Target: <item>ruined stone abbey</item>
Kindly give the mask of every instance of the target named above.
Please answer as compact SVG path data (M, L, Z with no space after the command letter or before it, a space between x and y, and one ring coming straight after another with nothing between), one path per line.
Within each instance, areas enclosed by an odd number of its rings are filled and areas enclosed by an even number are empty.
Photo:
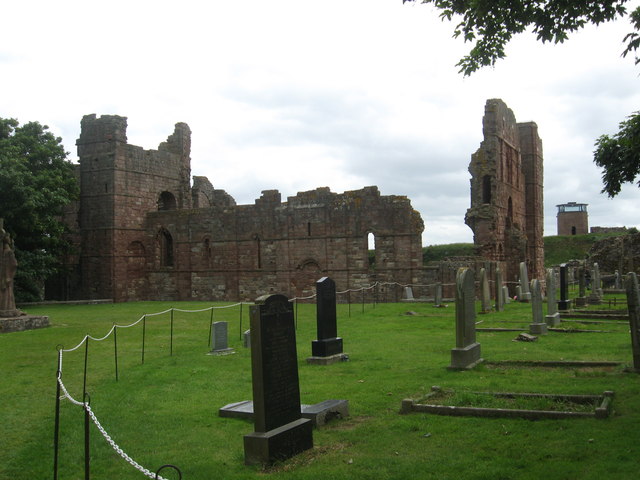
M283 201L278 190L263 191L253 205L238 205L225 191L215 189L206 177L191 176L190 157L191 130L185 123L177 123L173 133L153 151L126 143L126 117L86 115L82 120L80 137L77 141L79 164L77 169L81 192L80 201L68 208L67 220L74 232L75 253L67 261L70 273L58 283L54 297L67 299L162 300L252 300L263 294L278 292L293 297L311 295L320 276L331 276L339 291L386 281L410 284L454 283L456 262L423 267L421 237L424 226L420 215L405 196L382 196L376 186L337 194L324 187L298 194ZM465 220L472 229L480 258L459 261L479 265L501 266L508 280L516 279L518 262L527 261L533 278L542 271L542 151L535 124L516 124L513 114L501 100L489 100L486 107L483 126L485 140L471 161L471 206ZM375 262L369 261L368 238L373 233L375 240Z

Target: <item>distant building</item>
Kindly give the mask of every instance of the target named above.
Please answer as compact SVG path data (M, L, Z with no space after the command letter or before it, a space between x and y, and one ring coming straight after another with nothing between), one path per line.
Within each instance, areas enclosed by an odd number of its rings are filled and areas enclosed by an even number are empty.
M557 235L580 235L589 233L588 220L587 204L572 202L564 204L556 205L558 209L557 218Z

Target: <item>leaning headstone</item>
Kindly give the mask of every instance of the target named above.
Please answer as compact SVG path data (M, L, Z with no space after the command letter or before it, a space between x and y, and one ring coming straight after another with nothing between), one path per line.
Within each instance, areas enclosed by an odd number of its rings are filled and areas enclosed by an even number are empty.
M529 288L529 284L527 268L525 262L520 262L519 266L520 278L520 287L521 289L520 294L518 297L518 301L523 302L529 302L531 299L531 293Z
M546 278L547 306L547 314L545 317L546 324L550 327L557 326L560 322L560 315L557 309L556 290L555 274L553 269L547 269Z
M343 352L343 339L337 336L336 292L335 282L330 278L324 277L316 282L317 314L317 340L312 340L312 356L306 359L308 363L326 365L341 361L345 359L345 355Z
M481 302L481 313L487 313L492 310L490 288L486 270L485 268L481 268L480 271Z
M267 295L257 299L250 311L252 339L251 352L254 417L255 432L244 436L245 463L266 465L284 460L313 447L312 424L310 420L301 417L301 409L294 318L292 305L284 295Z
M438 282L435 286L434 297L434 306L438 307L442 306L442 284Z
M408 301L413 301L414 299L412 288L410 286L406 286L404 290L405 292L405 300Z
M579 291L578 296L575 300L575 306L580 307L586 306L587 302L586 293L586 275L584 266L580 266L578 269L578 279Z
M529 326L530 334L535 335L547 334L547 325L543 319L543 314L542 295L540 283L538 279L533 279L531 282L531 300L533 321Z
M591 304L600 304L603 296L603 292L601 286L601 280L598 263L594 263L592 271L592 286L591 293L588 298L588 302Z
M568 266L565 264L560 264L560 299L558 302L558 307L559 311L569 311L571 307L571 301L568 295Z
M502 273L500 268L496 268L495 273L495 288L496 296L495 309L500 312L504 310L505 298L504 294Z
M251 346L251 333L250 328L243 333L243 347L248 348L252 347Z
M631 339L632 348L633 366L634 371L640 373L640 293L637 276L634 272L630 272L627 276L626 285L628 312L629 316Z
M511 303L511 299L509 293L508 287L507 285L503 285L502 287L504 302L505 300L505 304L507 304Z
M470 369L482 362L480 345L476 340L475 319L476 321L475 304L475 276L473 270L466 268L460 268L457 273L456 282L456 294L455 298L456 316L456 347L451 350L451 362L450 369Z

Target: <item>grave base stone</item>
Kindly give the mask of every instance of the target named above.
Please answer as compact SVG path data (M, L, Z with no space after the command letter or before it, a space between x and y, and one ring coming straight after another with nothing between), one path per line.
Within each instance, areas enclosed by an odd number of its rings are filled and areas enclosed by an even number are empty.
M349 359L348 355L344 353L338 353L333 355L327 356L315 356L307 357L306 362L313 365L329 365L340 362L345 361Z
M265 432L254 432L244 436L245 465L272 464L275 462L285 460L313 447L312 430L312 424L310 420L305 418L300 418L289 423Z
M349 405L347 400L330 399L311 405L301 405L301 416L311 421L314 427L322 426L332 419L337 418L347 418L349 415ZM219 409L219 417L230 418L253 419L253 401L247 400L241 402L231 403Z
M583 307L587 305L587 298L585 297L576 297L574 300L576 307Z
M554 327L560 324L561 322L560 315L557 311L555 314L551 315L546 315L545 318L546 325L550 327Z
M448 368L452 370L464 370L473 368L482 362L480 344L476 342L461 348L459 347L451 349L451 364Z
M547 324L545 323L533 323L528 326L530 327L529 328L530 334L535 335L543 335L548 333Z
M334 338L322 339L312 341L312 356L316 357L331 356L336 355L342 353L343 349L343 340L339 336Z

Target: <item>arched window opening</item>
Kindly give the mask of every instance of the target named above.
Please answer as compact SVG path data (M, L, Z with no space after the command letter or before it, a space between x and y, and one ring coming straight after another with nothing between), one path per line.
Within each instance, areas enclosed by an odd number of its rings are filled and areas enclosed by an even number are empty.
M162 211L167 210L175 210L177 207L175 196L171 192L165 191L160 194L158 201L158 210Z
M373 232L369 232L367 236L368 258L369 267L375 265L376 259L376 244L375 235Z
M161 266L166 267L174 266L173 241L172 236L168 231L163 229L160 233L160 258Z
M491 203L491 176L486 174L483 178L482 185L482 202L483 204L487 204Z
M510 196L508 199L507 217L506 220L506 225L508 228L511 227L513 220L513 208L512 199Z
M571 229L571 235L576 235L577 231L575 226L572 226Z

